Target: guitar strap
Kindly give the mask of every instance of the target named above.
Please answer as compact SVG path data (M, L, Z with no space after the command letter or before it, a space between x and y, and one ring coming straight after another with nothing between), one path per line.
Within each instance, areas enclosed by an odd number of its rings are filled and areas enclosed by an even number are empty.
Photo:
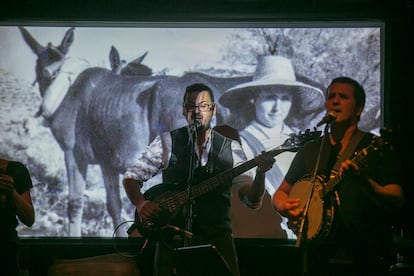
M341 163L346 160L350 158L354 153L359 143L366 133L360 130L356 130L356 132L352 137L349 143L343 153L340 155L335 164L332 169L338 171Z

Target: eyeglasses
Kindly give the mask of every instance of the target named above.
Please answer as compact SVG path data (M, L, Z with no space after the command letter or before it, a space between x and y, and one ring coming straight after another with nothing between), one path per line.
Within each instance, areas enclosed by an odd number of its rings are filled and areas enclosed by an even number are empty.
M188 104L184 104L184 108L185 108L187 112L193 112L198 108L200 112L206 112L211 110L213 105L214 104L203 103L199 105Z

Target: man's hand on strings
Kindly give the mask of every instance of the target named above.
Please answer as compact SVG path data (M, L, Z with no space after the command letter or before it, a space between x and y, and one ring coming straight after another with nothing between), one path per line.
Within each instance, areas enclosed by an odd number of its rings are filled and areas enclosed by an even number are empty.
M159 205L156 203L152 201L148 200L145 200L140 203L140 204L136 206L138 211L138 213L141 219L147 219L152 220L158 218L160 210Z
M275 159L267 153L264 151L262 151L259 155L255 157L255 161L257 162L258 166L256 172L259 173L264 173L272 168L273 164L275 163Z
M360 175L361 174L361 170L359 166L354 162L353 162L350 160L346 160L342 162L340 166L339 171L340 176L344 176L346 174Z
M301 203L300 199L298 198L287 198L284 203L284 207L283 214L287 217L291 219L297 219L301 217L303 213L303 208L300 207Z

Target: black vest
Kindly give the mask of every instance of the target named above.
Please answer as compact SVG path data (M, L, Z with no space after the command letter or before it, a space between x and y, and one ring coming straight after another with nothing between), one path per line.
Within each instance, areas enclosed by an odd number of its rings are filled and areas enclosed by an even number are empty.
M228 233L232 232L230 218L230 201L231 193L230 191L231 183L227 183L220 187L206 193L196 198L193 203L192 232L196 235L209 236L218 233ZM163 172L163 182L178 185L182 188L186 187L189 174L191 147L187 130L187 126L171 132L172 142L172 151L168 166ZM193 184L197 184L221 172L233 167L233 162L231 146L231 140L212 130L211 139L212 144L206 166L198 167L199 161L197 155L194 153L193 159L196 167ZM181 224L179 220L176 224ZM185 225L177 225L182 227Z

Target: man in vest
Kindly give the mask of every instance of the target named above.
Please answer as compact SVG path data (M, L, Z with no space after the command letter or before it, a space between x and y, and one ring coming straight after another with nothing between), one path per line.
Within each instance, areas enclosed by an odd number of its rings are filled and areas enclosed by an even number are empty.
M187 87L183 99L183 114L188 122L187 126L162 134L155 138L132 167L126 170L123 182L126 193L137 210L137 222L142 233L155 233L158 240L155 254L154 275L189 275L179 256L177 247L188 247L212 244L222 258L229 275L240 275L239 271L230 218L230 189L232 185L238 185L240 200L249 208L260 208L265 189L264 184L265 174L273 165L274 159L264 152L254 158L254 165L242 170L237 166L247 160L239 143L224 136L212 129L211 122L217 111L212 90L204 84L197 83ZM158 174L162 172L163 185L157 185L143 193L141 189L144 182ZM201 271L211 268L206 260L200 260ZM255 178L249 170L257 165ZM177 240L184 242L177 245Z

